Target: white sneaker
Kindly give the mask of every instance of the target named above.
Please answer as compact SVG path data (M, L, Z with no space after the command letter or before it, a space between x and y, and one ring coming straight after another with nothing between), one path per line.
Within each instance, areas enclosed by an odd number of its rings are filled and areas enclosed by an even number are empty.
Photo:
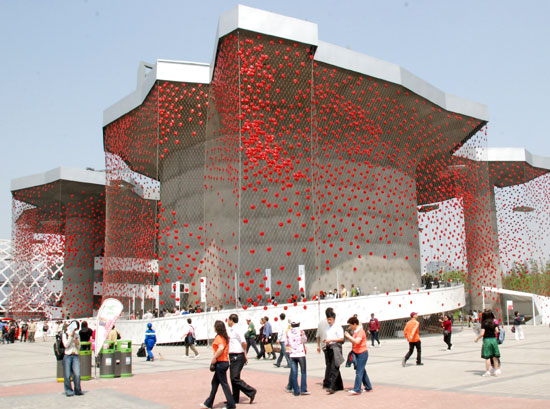
M197 354L197 356L196 354L194 358L197 359L200 355L201 354Z
M494 370L493 376L497 376L501 375L501 370L499 369L495 371Z
M491 376L491 372L489 371L487 371L483 373L482 376L482 377L486 377Z

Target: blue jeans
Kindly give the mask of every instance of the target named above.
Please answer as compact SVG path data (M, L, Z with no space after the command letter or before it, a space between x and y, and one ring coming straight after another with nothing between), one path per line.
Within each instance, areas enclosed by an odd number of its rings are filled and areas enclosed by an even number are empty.
M63 358L64 389L67 396L72 396L76 393L77 394L82 394L81 385L80 363L78 355L65 355ZM71 384L71 383L71 373L74 383L74 391Z
M290 359L291 369L289 377L289 384L287 388L293 390L294 395L297 396L301 393L307 392L306 367L306 357L291 357ZM301 378L301 383L299 389L298 382L298 365L300 366Z
M370 331L371 335L372 346L374 347L375 343L376 340L380 346L379 335L379 331Z
M282 342L281 340L280 345L281 351L276 363L277 366L280 366L282 361L283 355L286 359L287 365L290 366L290 361L287 353L286 352L286 347L285 342Z
M369 391L372 390L372 386L370 380L366 371L366 364L368 360L368 351L364 352L356 355L357 363L356 370L356 374L353 391L360 393L362 384L365 386L365 390Z
M149 361L154 359L154 356L152 351L153 347L148 347L150 346L146 345L147 357L146 361Z

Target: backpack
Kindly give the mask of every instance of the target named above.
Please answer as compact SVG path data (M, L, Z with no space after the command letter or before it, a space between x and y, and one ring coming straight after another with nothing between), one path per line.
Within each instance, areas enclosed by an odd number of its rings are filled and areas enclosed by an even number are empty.
M65 347L63 343L62 337L62 333L60 332L56 334L56 336L54 346L54 352L57 360L59 361L63 360L63 358L65 354Z
M498 344L502 344L504 342L505 338L505 332L504 327L501 327L498 336Z

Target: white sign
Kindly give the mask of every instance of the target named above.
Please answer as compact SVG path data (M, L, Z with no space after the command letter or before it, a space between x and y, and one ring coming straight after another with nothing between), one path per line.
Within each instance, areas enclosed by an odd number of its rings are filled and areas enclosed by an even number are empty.
M102 348L110 332L123 309L123 304L118 300L113 298L109 298L104 300L100 308L97 316L96 331L96 346L95 351L97 356Z
M266 276L265 285L266 292L271 298L271 269L266 269L265 272L265 278Z
M172 284L173 293L175 293L175 301L177 306L179 307L180 303L181 290L180 283L181 282L177 281L176 282Z
M507 300L507 310L513 310L513 300Z
M200 302L202 302L206 303L206 284L204 278L201 278L201 298Z
M305 294L306 290L306 280L305 265L299 265L298 268L298 281L299 289L300 293Z

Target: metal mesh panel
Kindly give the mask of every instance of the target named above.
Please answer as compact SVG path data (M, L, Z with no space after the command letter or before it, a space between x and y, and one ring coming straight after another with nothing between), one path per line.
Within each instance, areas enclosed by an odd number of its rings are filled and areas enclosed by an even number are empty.
M205 282L207 303L211 307L262 305L313 298L343 285L350 291L351 283L365 294L420 287L421 267L430 264L462 271L475 305L481 304L481 286L499 284L501 275L496 232L496 210L491 191L492 175L486 160L486 132L483 121L446 111L402 86L314 61L315 49L309 45L239 30L220 39L211 85L160 82L155 85L143 105L107 127L105 148L124 165L107 164L110 169L127 168L160 184L158 209L153 199L117 193L108 212L123 206L136 221L126 234L110 231L112 256L160 260L159 268L149 281L161 286L159 294L164 307L200 304L200 281ZM168 287L174 280L190 284L190 293L177 300ZM125 218L108 213L116 230L125 230ZM129 281L128 274L117 271L121 282ZM120 174L109 180L125 180Z
M235 305L235 283L238 278L240 233L239 228L240 163L239 136L239 94L238 35L230 34L221 40L218 51L217 61L210 87L210 95L208 109L208 122L206 132L205 181L206 186L205 199L205 222L207 242L205 274L207 293L207 302L216 306Z
M103 187L99 186L60 180L52 183L13 192L13 224L12 228L14 265L16 273L12 280L13 288L10 300L10 313L17 317L34 316L60 317L67 314L73 317L92 316L93 309L94 258L102 253L104 237L104 221L105 207Z
M156 298L155 287L158 271L155 229L155 220L157 213L157 203L154 199L158 193L158 138L158 85L155 85L141 106L130 112L104 128L104 142L106 154L106 218L105 259L103 265L103 283L102 294L104 298L113 297L119 298L125 305L136 296L145 304L147 299L150 307Z
M205 185L204 174L206 117L208 101L208 88L200 84L187 84L161 81L159 85L159 146L160 150L159 177L161 184L157 234L160 266L160 282L162 294L163 308L197 306L200 295L200 281L204 276L209 259L205 252L210 246L205 237L204 226L204 197ZM182 292L178 300L170 287L175 282L188 284L189 293Z

